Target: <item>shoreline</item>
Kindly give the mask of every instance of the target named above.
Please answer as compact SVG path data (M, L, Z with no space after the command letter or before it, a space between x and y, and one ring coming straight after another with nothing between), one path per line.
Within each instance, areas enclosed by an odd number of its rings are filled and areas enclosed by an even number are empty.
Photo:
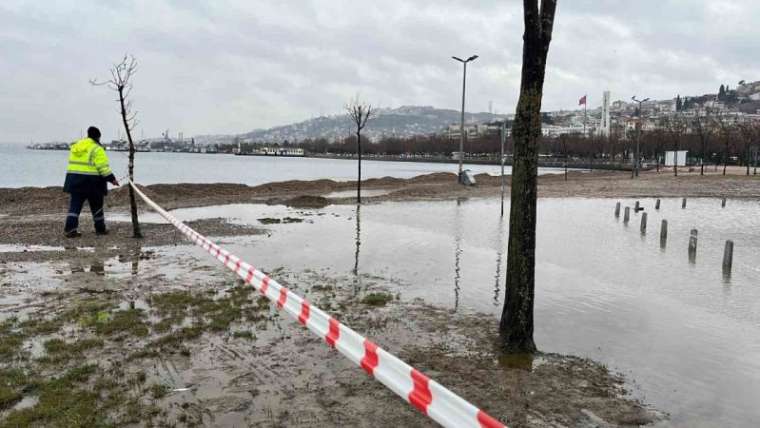
M136 153L172 153L207 155L221 155L254 156L275 158L284 157L290 157L314 159L357 160L357 156L353 154L345 155L326 153L307 153L303 155L265 155L249 153L242 154L222 152L181 152L136 150ZM366 154L361 158L366 161L378 161L401 162L457 164L459 161L448 156L424 156L376 155ZM609 163L601 161L597 162L575 159L570 159L567 164L567 168L578 169L593 169L627 171L631 171L631 165L626 163ZM463 163L467 165L500 165L498 154L492 156L473 158L466 158ZM538 168L565 168L565 162L562 157L540 158L538 164ZM25 147L26 150L45 151L68 151L68 148L35 148ZM512 167L512 159L508 154L503 165ZM125 153L129 150L108 150L108 152L120 152Z
M644 171L638 179L630 179L630 173L613 171L568 171L566 182L564 174L547 174L538 177L538 198L575 197L595 197L608 198L649 197L661 198L672 197L712 197L719 198L760 199L760 176L739 175L744 169L734 167L726 177L715 171L700 177L699 172L680 172L677 178L669 172ZM166 208L170 209L239 203L289 204L310 207L354 203L355 198L348 193L356 187L356 182L322 179L309 181L291 180L251 186L232 183L189 183L140 185L147 195ZM440 172L422 175L407 179L387 177L362 180L362 188L371 194L362 198L366 203L413 200L443 200L474 197L498 197L501 192L501 177L487 174L476 174L477 186L464 187L456 183L456 174ZM60 186L41 187L0 188L0 214L15 216L65 213L69 199ZM110 210L125 210L128 205L127 189L123 184L120 188L112 189L106 199L106 207ZM508 195L512 176L505 176L506 195ZM343 193L337 196L330 196L335 193Z

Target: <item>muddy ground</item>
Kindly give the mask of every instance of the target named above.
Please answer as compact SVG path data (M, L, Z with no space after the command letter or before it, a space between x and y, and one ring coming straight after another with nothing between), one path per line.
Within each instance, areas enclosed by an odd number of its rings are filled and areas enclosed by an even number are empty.
M432 423L302 327L282 314L167 225L145 224L143 240L131 239L130 224L110 222L111 236L94 237L88 213L82 216L83 238L72 240L61 237L61 224L67 201L58 188L39 189L0 189L0 297L0 427L35 426L428 426ZM387 292L390 279L306 269L294 273L270 266L269 273L334 316L511 426L637 426L651 423L667 425L666 416L633 399L624 388L624 379L595 362L566 356L540 354L528 359L502 356L496 335L497 320L486 314L451 312L416 301L405 301ZM760 197L760 180L754 177L682 175L676 179L668 174L645 173L633 182L626 173L571 173L567 183L561 175L540 178L541 196L701 196ZM285 203L309 208L353 201L342 193L354 184L324 181L293 182L251 187L240 185L152 185L144 189L161 204L171 208L235 202ZM479 176L480 185L474 188L457 187L451 174L435 174L407 180L390 179L368 180L363 188L376 191L369 201L492 196L499 193L499 178ZM256 226L232 225L223 219L205 219L189 223L202 233L220 239L264 233L272 218ZM110 196L108 212L124 211L127 193L121 189Z
M189 247L158 247L136 251L113 249L118 253L66 252L72 257L46 263L1 261L0 354L0 427L33 426L326 426L430 426L434 424L270 304L201 253L192 253ZM415 301L403 302L385 291L383 277L330 276L309 270L297 273L274 269L273 276L382 346L512 426L635 426L659 419L659 415L626 396L622 378L591 361L555 355L538 355L532 358L507 358L498 351L495 319L477 314L455 314Z

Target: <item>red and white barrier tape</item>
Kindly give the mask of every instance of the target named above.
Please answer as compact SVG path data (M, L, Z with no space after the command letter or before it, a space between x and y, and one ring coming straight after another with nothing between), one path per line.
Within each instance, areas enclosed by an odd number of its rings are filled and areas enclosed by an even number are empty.
M279 284L273 279L228 251L222 248L180 221L159 206L144 194L131 180L129 183L140 197L157 212L176 227L192 241L208 252L230 269L283 310L350 360L424 414L446 427L506 427L502 423L495 419L457 395L349 328L307 301Z

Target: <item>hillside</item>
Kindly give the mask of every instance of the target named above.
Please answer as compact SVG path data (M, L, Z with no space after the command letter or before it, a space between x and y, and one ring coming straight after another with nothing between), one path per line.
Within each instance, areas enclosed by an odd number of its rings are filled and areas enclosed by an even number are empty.
M410 137L416 135L439 133L452 124L459 123L460 119L460 112L455 110L439 109L429 106L404 106L396 108L379 109L378 114L368 125L364 133L372 139L376 139L383 136ZM252 131L238 136L244 141L264 142L300 141L306 139L325 138L329 140L344 138L352 132L353 127L346 115L333 115L320 117L288 125ZM506 116L486 113L467 113L465 117L467 122L485 122L504 118Z

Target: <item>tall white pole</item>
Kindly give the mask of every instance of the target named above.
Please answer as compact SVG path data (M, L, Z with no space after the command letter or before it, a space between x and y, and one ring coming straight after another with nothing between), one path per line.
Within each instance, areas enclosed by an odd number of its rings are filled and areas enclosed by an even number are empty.
M460 139L459 156L458 179L459 183L463 183L462 176L463 169L464 145L465 132L464 129L465 101L466 77L467 61L463 61L463 73L462 96L461 118L460 123Z

